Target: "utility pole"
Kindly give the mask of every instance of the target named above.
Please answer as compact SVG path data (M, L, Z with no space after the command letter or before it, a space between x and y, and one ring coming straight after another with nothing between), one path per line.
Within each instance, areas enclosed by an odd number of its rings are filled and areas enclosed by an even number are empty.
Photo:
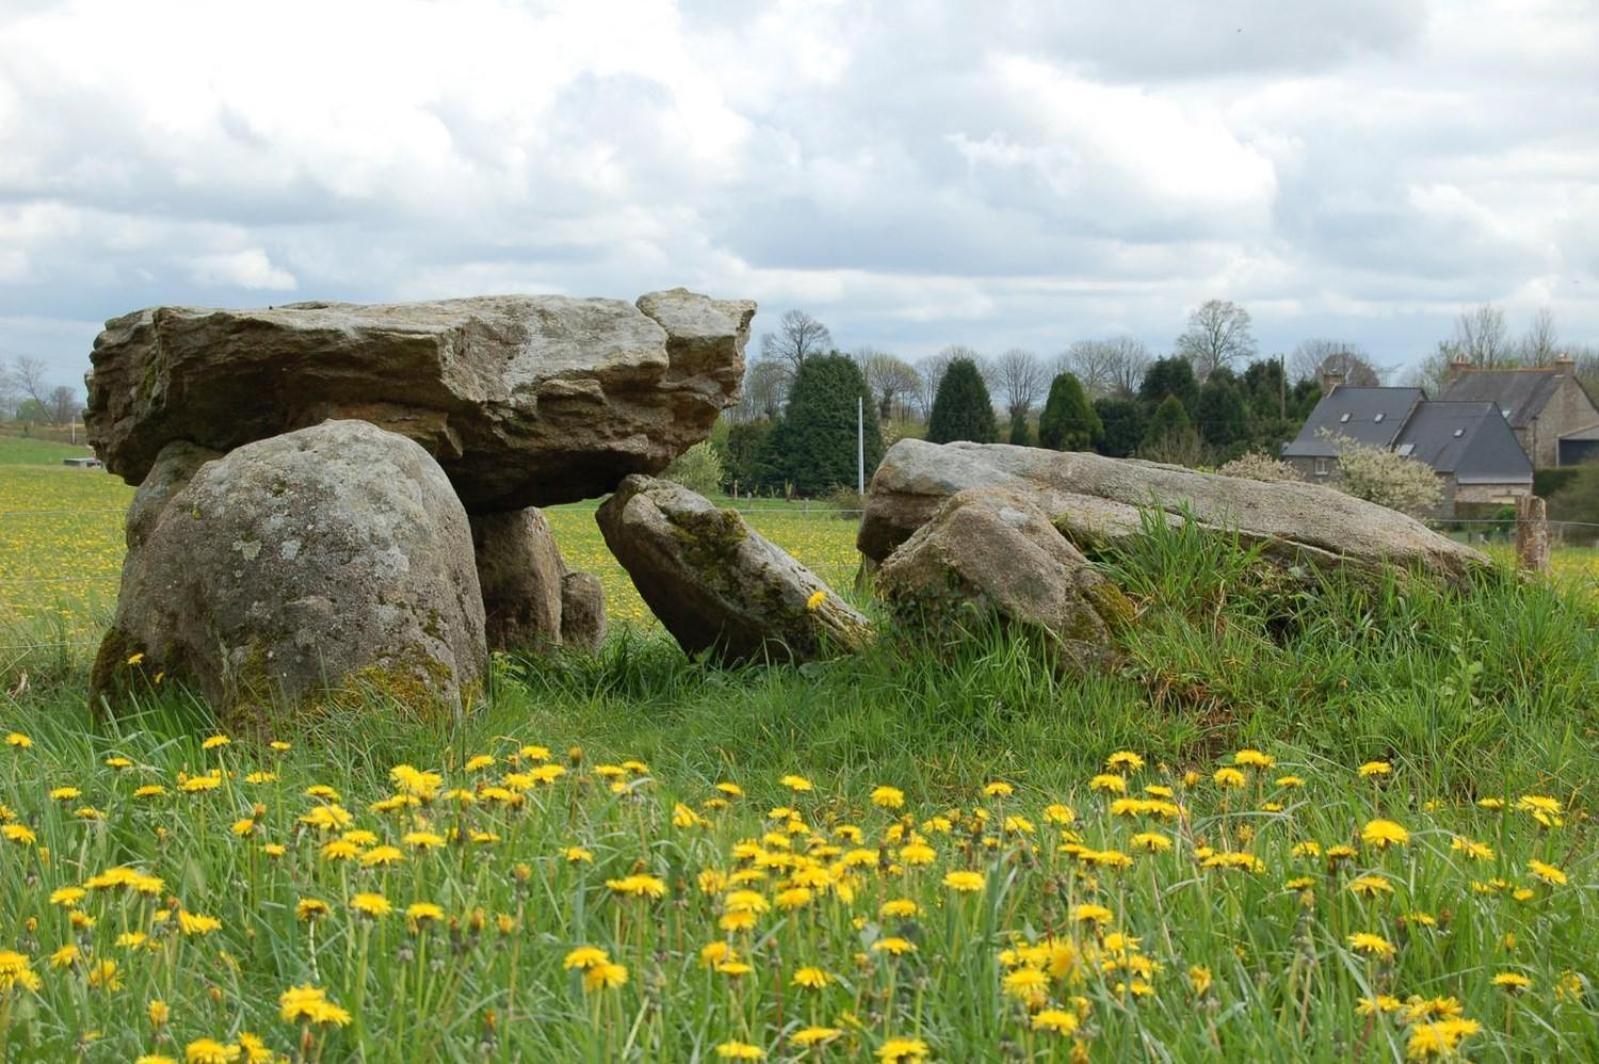
M858 495L864 497L865 487L864 464L864 436L863 397L857 396L857 447L858 469Z

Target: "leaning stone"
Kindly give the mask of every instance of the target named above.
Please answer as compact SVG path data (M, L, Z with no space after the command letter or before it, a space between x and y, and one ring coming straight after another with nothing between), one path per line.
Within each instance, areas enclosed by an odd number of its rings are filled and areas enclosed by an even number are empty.
M1280 564L1373 571L1392 565L1456 581L1491 565L1486 556L1433 531L1406 515L1316 484L1259 482L1137 460L996 444L957 443L941 445L908 438L891 447L871 481L856 544L864 555L880 562L933 517L948 498L966 489L989 486L1013 488L1030 498L1076 546L1088 552L1141 535L1147 510L1175 526L1190 516L1201 528L1236 533L1243 544L1261 546L1264 555Z
M132 691L146 690L156 675L194 687L230 726L247 726L271 710L352 704L347 693L374 688L419 710L458 712L481 686L486 661L483 610L466 515L438 464L417 444L363 422L335 421L247 445L202 465L158 508L151 493L134 505L138 534L131 537L116 615L91 675L91 703L117 705ZM175 469L183 452L167 450Z
M142 310L111 320L93 345L86 426L98 457L131 484L142 483L163 446L180 439L220 452L334 418L361 419L415 440L439 461L470 513L513 510L605 495L628 473L654 473L708 434L721 411L735 400L743 371L743 353L755 305L672 289L630 302L560 296L498 296L386 305L302 303L250 311L165 307Z
M735 511L718 509L706 499L679 485L642 476L629 476L596 513L607 546L628 571L642 598L687 654L708 651L727 663L768 657L804 661L832 652L857 650L871 638L868 621L792 557L751 529Z

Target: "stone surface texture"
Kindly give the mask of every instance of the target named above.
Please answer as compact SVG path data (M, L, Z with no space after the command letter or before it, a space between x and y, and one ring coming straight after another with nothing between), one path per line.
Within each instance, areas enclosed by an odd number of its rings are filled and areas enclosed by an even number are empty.
M1133 620L1134 606L1057 529L1028 493L1010 486L966 489L948 498L931 517L882 563L876 577L877 589L896 620L906 627L954 636L991 621L1040 634L1068 664L1085 665L1110 658L1114 629Z
M752 530L735 511L719 509L698 494L673 483L642 476L629 476L597 512L597 520L608 547L626 569L646 603L683 648L690 655L708 650L725 663L757 659L810 660L828 653L858 649L871 637L868 621L796 560Z
M1201 527L1236 533L1242 543L1261 546L1264 555L1279 563L1372 571L1390 565L1456 581L1491 564L1484 555L1435 532L1403 514L1318 485L1251 481L1145 461L995 444L956 443L940 445L909 438L892 446L872 479L856 545L871 560L881 562L931 519L951 496L974 487L1010 488L1031 500L1075 546L1087 551L1142 533L1144 511L1154 511L1175 524L1189 514Z
M516 510L604 495L629 473L654 473L708 434L718 414L736 399L754 302L718 300L675 288L643 296L634 304L612 299L511 295L385 305L302 303L249 311L157 306L110 320L94 342L86 423L91 443L108 468L133 484L142 483L165 445L180 440L220 452L332 419L361 419L416 441L442 465L469 513Z
M604 639L605 623L603 596L598 579L569 571L545 517L537 508L470 516L478 576L483 595L488 646L492 650L535 652L566 644L592 650Z
M208 700L226 722L257 721L270 710L334 705L355 688L375 689L421 711L457 711L481 685L486 661L483 608L466 514L439 465L416 443L362 421L332 421L237 448L211 460L185 443L166 446L130 508L129 545L116 616L101 648L92 677L92 704L115 703L156 676L186 683Z

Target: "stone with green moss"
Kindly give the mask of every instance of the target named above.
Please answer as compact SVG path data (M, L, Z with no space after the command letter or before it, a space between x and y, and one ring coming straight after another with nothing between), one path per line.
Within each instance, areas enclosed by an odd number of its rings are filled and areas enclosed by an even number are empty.
M674 483L637 475L626 478L612 497L598 509L597 520L608 547L628 571L642 598L688 654L708 653L727 662L768 659L805 661L858 649L873 637L870 624L860 612L785 552L751 529L736 511L716 508L710 501Z

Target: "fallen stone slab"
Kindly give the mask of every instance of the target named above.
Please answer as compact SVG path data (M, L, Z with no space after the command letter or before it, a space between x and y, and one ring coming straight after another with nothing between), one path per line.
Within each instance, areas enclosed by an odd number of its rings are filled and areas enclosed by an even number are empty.
M643 599L688 655L707 651L728 663L764 658L805 661L827 654L859 650L871 637L869 622L798 561L751 529L736 511L720 509L701 496L672 482L630 475L597 511L596 518L607 545L629 574Z
M416 443L362 421L334 421L243 446L219 458L181 441L165 447L129 509L127 554L115 618L101 646L91 677L91 705L118 705L129 693L147 691L157 676L193 687L231 725L247 726L280 709L339 704L345 696L370 688L420 711L458 712L482 684L486 659L483 607L466 514L439 465Z
M137 486L168 443L181 440L220 452L332 419L361 419L416 441L442 465L470 513L549 505L604 495L626 474L655 472L709 433L719 413L736 399L754 302L716 300L680 288L644 295L634 304L612 299L511 295L383 305L312 302L250 310L156 307L112 319L95 340L85 420L91 444L108 469Z
M941 445L910 438L893 445L871 480L856 546L870 561L881 562L933 517L949 497L973 487L1007 487L1028 496L1076 546L1089 552L1143 533L1143 513L1152 510L1174 524L1183 521L1185 512L1202 527L1236 533L1243 544L1260 545L1267 556L1286 563L1371 570L1392 564L1454 581L1490 565L1485 555L1437 533L1408 516L1319 485L1246 480L1145 461L999 444L956 443Z
M1108 660L1113 654L1113 632L1133 621L1134 607L1116 586L1093 568L1089 560L1058 531L1029 493L1009 486L967 489L948 497L935 513L881 564L875 587L892 614L903 627L953 638L992 622L1041 635L1063 663L1081 667Z

